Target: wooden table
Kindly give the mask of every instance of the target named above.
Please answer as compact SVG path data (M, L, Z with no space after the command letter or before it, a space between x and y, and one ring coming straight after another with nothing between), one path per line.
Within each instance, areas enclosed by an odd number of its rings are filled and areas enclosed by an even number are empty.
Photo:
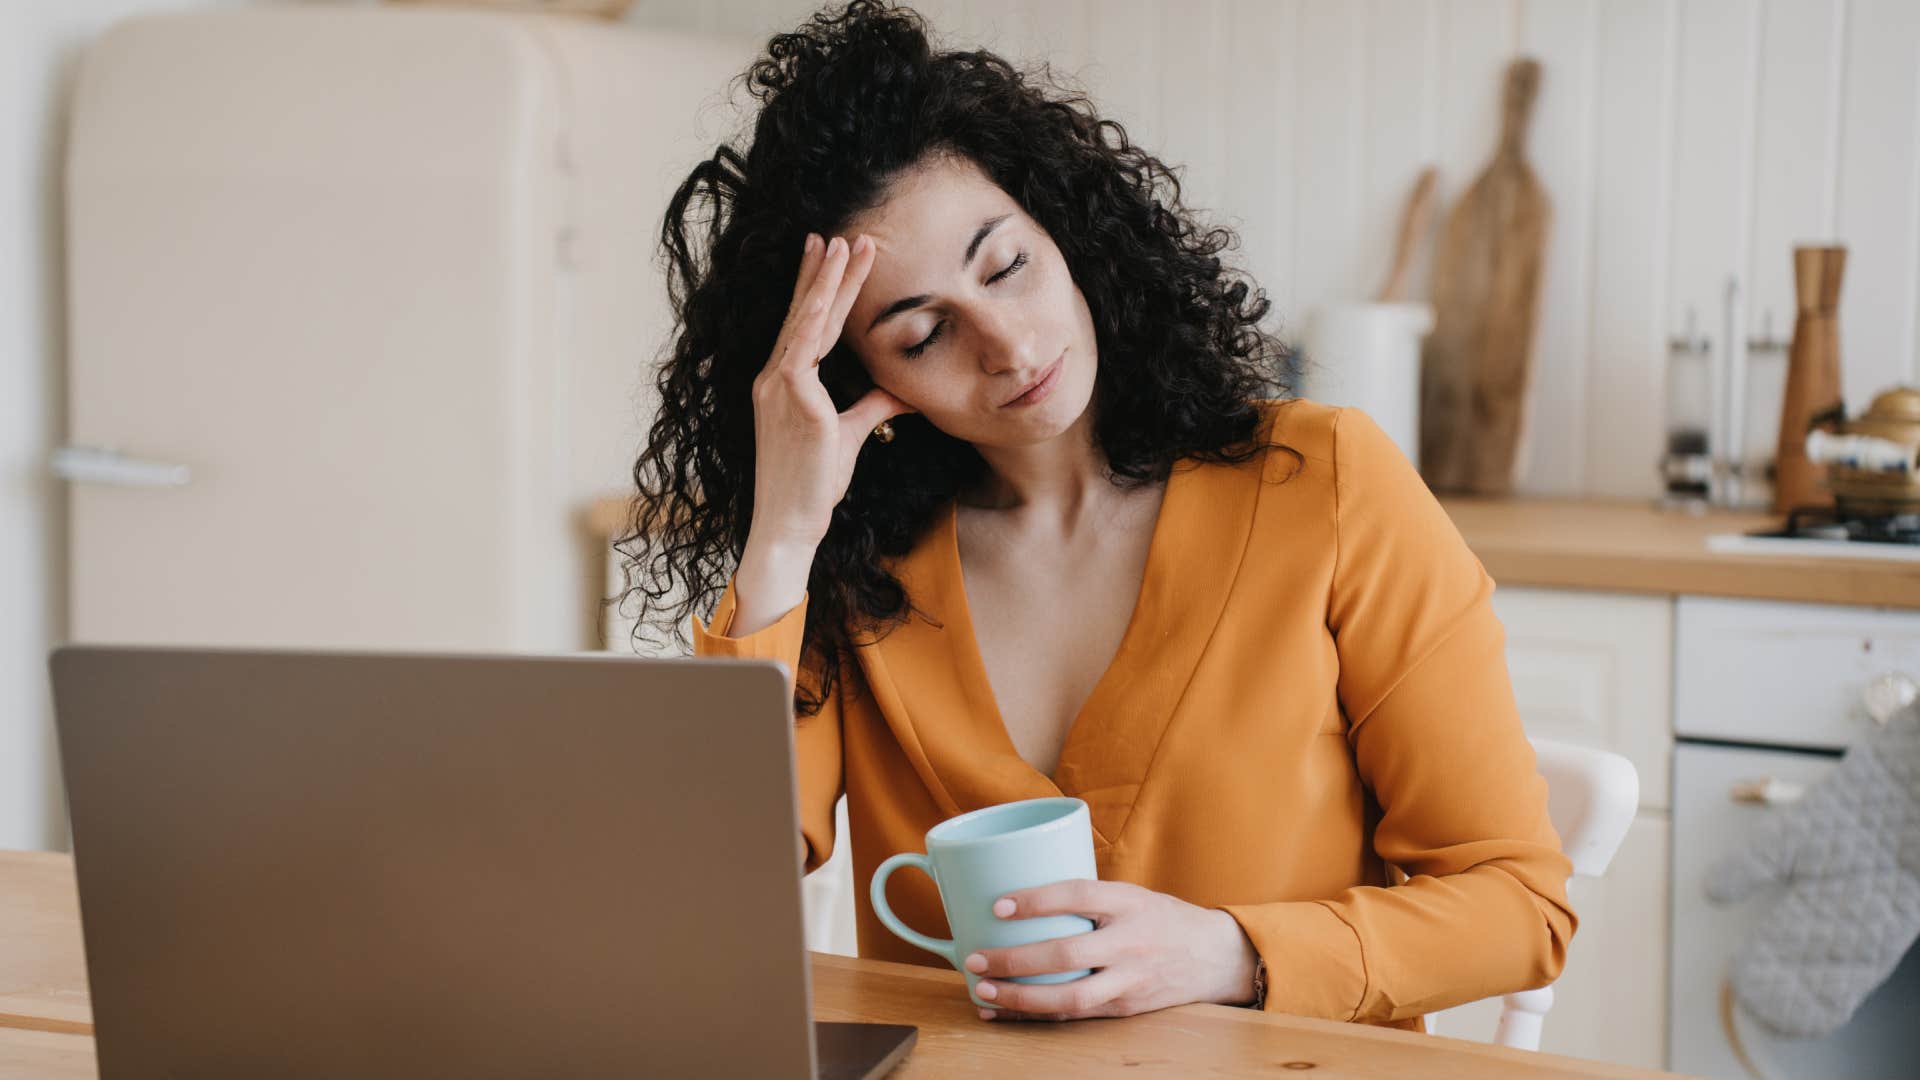
M916 1024L920 1029L918 1045L894 1076L900 1079L1032 1075L1067 1078L1111 1076L1232 1076L1457 1080L1563 1077L1639 1080L1672 1075L1425 1035L1216 1006L1187 1006L1121 1020L1086 1021L1061 1025L990 1023L978 1020L957 972L814 953L815 1014L819 1019ZM65 855L0 852L0 1076L29 1076L51 1080L97 1076L71 862Z
M71 856L51 853L0 852L0 1028L32 1029L50 1033L88 1035L93 1031Z
M1023 1075L1068 1078L1120 1076L1378 1078L1384 1080L1506 1080L1510 1078L1578 1077L1646 1080L1673 1075L1429 1035L1211 1005L1190 1005L1119 1020L1095 1020L1056 1025L982 1022L965 996L964 985L957 972L814 953L814 1006L817 1019L914 1024L921 1030L909 1062L893 1075L906 1080L923 1077L998 1078Z
M0 1077L32 1077L56 1080L96 1076L91 1017L72 863L69 855L42 853L0 852Z

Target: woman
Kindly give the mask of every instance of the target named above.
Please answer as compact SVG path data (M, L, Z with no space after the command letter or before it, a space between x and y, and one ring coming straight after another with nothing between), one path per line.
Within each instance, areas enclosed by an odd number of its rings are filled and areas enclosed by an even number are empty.
M1089 935L968 957L996 1019L1118 1016L1199 1000L1418 1029L1424 1012L1552 981L1575 925L1561 856L1508 683L1488 578L1404 457L1364 414L1265 398L1284 373L1285 351L1258 327L1268 303L1217 258L1233 237L1195 227L1169 171L1091 107L985 53L934 53L911 11L859 1L774 39L747 79L761 106L746 154L723 147L688 178L671 202L664 231L679 325L659 382L663 407L638 464L635 530L624 539L650 613L684 619L700 656L778 658L794 671L802 829L808 870L830 855L836 797L848 796L856 880L948 816L994 803L1066 793L1090 804L1101 879L1025 891L1000 901L1003 918L1079 912L1097 923ZM945 926L935 887L910 874L891 885L895 912L929 934ZM857 920L862 955L934 963L884 931L861 894ZM1005 977L1092 967L1094 975L1065 985L1012 984Z

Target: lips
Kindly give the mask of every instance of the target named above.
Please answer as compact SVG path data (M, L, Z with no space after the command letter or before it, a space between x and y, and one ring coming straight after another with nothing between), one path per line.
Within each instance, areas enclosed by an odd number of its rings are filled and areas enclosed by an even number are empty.
M1059 373L1064 359L1064 352L1037 380L1027 386L1013 398L1003 404L1002 407L1011 407L1030 403L1030 399L1035 400L1049 392Z

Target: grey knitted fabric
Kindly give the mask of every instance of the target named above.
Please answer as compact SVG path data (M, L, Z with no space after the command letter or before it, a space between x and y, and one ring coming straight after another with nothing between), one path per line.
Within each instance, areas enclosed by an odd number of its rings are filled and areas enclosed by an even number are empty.
M1721 860L1709 871L1707 893L1716 903L1739 901L1769 883L1786 886L1736 959L1730 976L1738 1003L1776 1033L1791 1037L1819 1037L1843 1026L1863 1000L1887 978L1920 934L1920 712L1910 706L1894 714L1886 725L1848 749L1840 764L1799 801L1770 816L1745 849Z

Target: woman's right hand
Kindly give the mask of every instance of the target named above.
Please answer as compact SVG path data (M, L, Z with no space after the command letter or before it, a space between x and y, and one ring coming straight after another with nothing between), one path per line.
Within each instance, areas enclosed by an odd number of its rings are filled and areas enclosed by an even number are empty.
M840 337L848 313L874 262L872 239L862 236L851 245L839 236L824 244L809 233L788 313L767 363L753 383L756 449L755 507L749 533L778 544L816 546L826 534L833 510L845 496L859 449L878 423L911 410L883 389L873 388L843 414L837 411L819 376L818 365Z
M735 581L737 606L730 634L741 637L770 624L800 601L815 550L826 534L833 510L845 496L859 451L878 423L913 410L876 386L841 414L819 378L818 365L840 337L846 317L874 262L874 243L864 235L851 244L839 236L826 243L809 233L788 313L765 367L753 382L756 470L754 509L745 552Z

